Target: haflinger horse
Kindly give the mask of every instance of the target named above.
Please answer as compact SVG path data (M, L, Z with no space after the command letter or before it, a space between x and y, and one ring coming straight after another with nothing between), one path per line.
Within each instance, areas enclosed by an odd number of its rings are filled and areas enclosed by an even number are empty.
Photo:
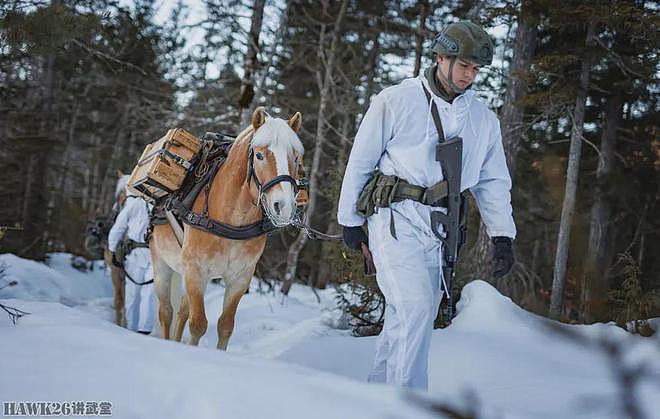
M187 319L191 336L190 344L197 345L208 328L204 304L204 295L208 282L213 278L222 277L226 283L222 312L217 323L218 349L226 350L234 325L235 314L241 298L248 289L257 263L265 248L266 236L262 235L245 240L234 240L218 236L185 224L183 241L180 247L170 224L154 225L149 245L154 269L154 282L158 300L158 315L164 338L169 340L173 314L170 292L172 272L182 274L186 292L180 304L174 336L180 342ZM305 151L297 134L303 118L299 112L287 121L267 116L261 107L252 114L252 123L238 135L228 154L227 158L212 181L208 193L208 217L235 226L243 226L258 222L266 217L274 226L284 226L293 223L296 211L296 192L295 179L298 159ZM205 205L205 193L200 193L193 205L193 211L200 213Z

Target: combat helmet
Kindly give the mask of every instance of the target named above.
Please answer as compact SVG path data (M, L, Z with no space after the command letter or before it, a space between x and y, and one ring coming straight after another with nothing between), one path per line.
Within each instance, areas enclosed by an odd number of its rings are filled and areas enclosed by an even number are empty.
M491 65L493 59L494 45L493 41L486 31L479 26L467 20L452 23L445 27L435 38L431 47L431 51L436 54L452 57L452 61L450 65L449 78L446 82L449 82L450 87L458 93L462 93L465 89L461 89L451 81L451 76L455 59L457 57L481 66Z

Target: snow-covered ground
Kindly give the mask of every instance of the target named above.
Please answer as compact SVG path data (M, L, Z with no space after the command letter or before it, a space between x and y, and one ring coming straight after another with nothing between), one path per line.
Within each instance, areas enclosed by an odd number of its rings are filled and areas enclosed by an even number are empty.
M92 272L83 273L70 267L70 255L54 253L46 264L0 254L0 263L8 267L0 286L12 280L18 284L0 290L0 302L31 313L14 324L0 311L0 401L111 401L114 418L408 418L445 417L421 408L421 402L409 393L393 387L365 383L375 344L374 337L357 338L335 326L342 324L333 290L319 291L320 304L310 288L295 285L286 300L277 293L260 293L256 280L238 308L235 331L226 353L216 350L215 324L221 309L223 285L210 285L206 298L209 327L198 348L136 334L113 325L111 280L99 261ZM465 288L452 327L434 332L431 351L430 386L427 398L463 409L474 409L484 418L623 418L621 390L611 361L601 349L570 339L553 330L554 323L524 311L483 281L475 281ZM563 326L589 342L604 339L621 345L625 368L642 367L651 377L640 379L634 393L646 418L660 418L660 341L632 336L613 325Z

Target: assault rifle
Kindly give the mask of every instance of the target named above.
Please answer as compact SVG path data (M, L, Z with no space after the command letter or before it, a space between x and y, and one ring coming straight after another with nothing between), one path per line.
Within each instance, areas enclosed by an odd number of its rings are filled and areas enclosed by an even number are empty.
M462 162L462 138L457 137L447 141L439 143L436 147L436 161L440 162L448 190L446 214L440 211L432 211L431 216L431 226L435 235L443 242L443 286L447 299L444 314L444 323L446 327L451 321L454 314L453 306L452 289L460 247L465 243L467 236L467 218L469 202L465 196L460 193ZM441 227L445 234L440 233Z

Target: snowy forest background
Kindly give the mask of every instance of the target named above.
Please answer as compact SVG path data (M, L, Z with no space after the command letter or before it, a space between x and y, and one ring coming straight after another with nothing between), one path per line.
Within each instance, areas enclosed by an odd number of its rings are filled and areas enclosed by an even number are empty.
M288 117L298 110L303 113L302 139L306 147L305 164L312 183L308 214L312 226L330 234L341 233L335 217L339 187L353 137L371 96L407 77L416 75L430 64L429 45L435 33L447 23L464 17L485 26L497 41L495 64L483 70L473 88L499 115L513 183L513 208L519 234L515 242L516 262L512 273L497 281L489 276L490 246L475 209L471 217L470 239L461 256L456 292L474 278L485 279L527 310L573 322L638 319L660 316L660 138L658 134L658 3L634 0L572 1L525 0L521 1L400 1L204 0L190 9L187 2L80 0L4 0L0 6L0 164L5 174L0 178L0 226L23 228L6 232L0 251L38 260L57 250L84 255L83 240L88 219L111 208L117 171L130 172L145 145L156 140L172 127L183 127L200 137L205 131L238 133L256 105L262 105L273 115ZM354 329L361 334L376 333L382 303L373 279L361 276L362 262L339 242L313 242L292 228L272 236L255 275L269 283L282 280L285 292L294 280L320 288L346 282L361 298L347 298L343 303L355 316ZM549 311L554 282L556 309Z

